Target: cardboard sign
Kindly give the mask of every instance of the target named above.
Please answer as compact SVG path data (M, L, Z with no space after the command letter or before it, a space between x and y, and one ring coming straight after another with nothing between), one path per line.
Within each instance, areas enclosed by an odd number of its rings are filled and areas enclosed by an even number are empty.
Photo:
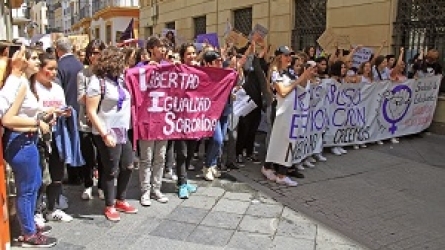
M335 47L337 43L337 35L331 30L333 29L327 28L324 33L319 37L317 41L321 48L325 51L332 54L333 53L334 53L336 49Z
M339 49L348 50L350 49L351 44L350 40L349 35L337 35L337 41L338 47Z
M73 46L77 49L85 49L89 42L89 36L87 35L71 35L73 36L68 36Z
M249 41L247 37L246 37L240 32L238 32L233 30L231 31L230 31L225 40L227 44L228 43L232 43L235 47L239 49L243 48L247 45Z

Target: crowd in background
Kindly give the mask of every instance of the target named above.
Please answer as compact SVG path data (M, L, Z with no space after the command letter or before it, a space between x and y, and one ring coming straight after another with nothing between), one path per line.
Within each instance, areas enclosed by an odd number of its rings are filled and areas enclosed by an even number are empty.
M229 44L217 49L208 43L198 46L194 43L176 44L173 33L169 33L164 37L153 36L147 39L144 48L126 44L120 47L108 46L102 41L97 39L91 40L86 48L75 51L69 39L65 37L59 38L52 47L43 50L41 45L23 47L12 55L8 55L11 43L0 43L0 115L4 129L3 136L4 159L13 171L16 188L17 217L22 231L19 240L24 247L49 247L57 244L57 239L45 235L52 229L44 222L53 221L69 222L74 218L65 212L67 199L63 194L62 187L67 168L68 184L84 185L84 191L79 195L82 200L90 200L96 195L104 201L104 214L110 221L120 221L120 213L133 214L139 212L137 208L126 201L126 192L132 173L138 171L141 192L140 204L145 207L150 206L152 201L163 203L170 201L161 191L163 178L176 181L178 198L186 199L198 189L188 181L188 172L195 171L197 167L192 164L202 143L205 149L202 171L202 177L209 182L221 177L221 171L237 169L248 163L262 163L261 171L268 180L287 186L297 186L297 182L291 177L304 178L303 169L315 167L316 161L327 161L323 154L312 155L289 168L272 162L262 162L256 152L256 135L263 116L270 127L268 134L272 133L274 120L281 116L275 112L283 105L283 101L296 87L320 83L321 79L332 79L340 83L373 83L386 80L401 83L410 78L442 74L442 68L438 61L438 51L434 49L420 53L405 63L403 47L398 55L380 55L385 42L368 62L362 63L359 68L352 67L352 58L359 45L349 51L339 50L326 57L318 55L315 47L309 47L302 51L292 51L288 46L279 46L272 52L269 45L252 42L242 49ZM199 140L139 140L137 145L132 145L131 107L134 101L125 81L125 71L131 68L166 64L182 64L192 67L211 67L231 69L238 73L237 82L218 120L213 137ZM245 117L235 117L232 110L233 98L241 88L252 98L257 107ZM332 147L331 152L335 155L347 154L347 150L342 147ZM367 145L353 145L354 150ZM398 143L398 138L392 138L391 143Z

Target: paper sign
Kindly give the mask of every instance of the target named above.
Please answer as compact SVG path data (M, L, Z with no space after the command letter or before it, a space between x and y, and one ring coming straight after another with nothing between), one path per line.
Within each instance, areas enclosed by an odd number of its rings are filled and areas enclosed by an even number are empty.
M249 41L242 33L233 30L229 32L229 33L225 40L227 44L228 43L232 43L235 47L239 49L243 48L247 45Z
M374 51L370 48L368 48L364 47L359 49L354 53L352 61L352 67L354 67L359 68L359 67L362 63L367 62L369 61L373 52Z
M262 44L264 41L264 39L268 33L268 29L263 26L257 23L252 31L249 36L249 40L254 41L260 44Z
M337 41L337 36L332 30L332 29L327 28L324 33L319 37L317 41L321 48L325 51L329 53L335 52L335 48Z
M211 45L216 48L219 48L219 41L217 33L209 33L207 34L201 34L197 36L196 42L199 43L207 43Z
M245 116L252 112L257 106L256 104L249 95L248 96L244 89L241 89L235 93L236 97L233 103L233 114L236 116L240 117Z

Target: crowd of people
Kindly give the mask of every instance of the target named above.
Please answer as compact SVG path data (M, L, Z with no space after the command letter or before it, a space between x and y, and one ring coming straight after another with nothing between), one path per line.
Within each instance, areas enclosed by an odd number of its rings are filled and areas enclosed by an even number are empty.
M126 201L126 191L133 171L138 170L140 186L140 204L145 207L150 206L153 200L164 204L170 200L161 191L163 177L177 182L178 198L186 199L198 189L188 181L187 172L196 170L192 163L200 143L205 143L205 158L202 170L202 177L209 182L221 177L221 170L240 168L249 162L262 163L255 151L255 137L264 113L272 133L274 120L281 116L277 112L285 99L298 86L320 83L321 79L331 78L340 83L371 83L384 80L403 82L408 78L421 77L442 73L437 50L421 51L408 64L404 62L404 51L402 47L397 59L393 55L384 56L380 53L385 44L375 53L369 62L362 63L359 68L352 68L352 56L359 46L348 51L339 50L327 57L317 55L315 46L295 52L286 46L280 46L272 53L269 46L250 43L245 48L236 48L229 45L218 49L206 43L199 52L194 43L175 45L173 34L169 34L167 39L153 36L148 39L144 48L128 46L120 47L107 46L103 41L96 39L90 41L87 47L74 53L69 38L61 37L54 43L54 47L43 51L40 47L24 46L8 59L9 43L0 43L0 115L4 129L3 138L4 157L14 174L17 196L17 215L22 234L19 239L23 247L50 247L57 244L57 239L45 235L52 229L44 222L49 221L69 222L74 218L64 211L62 185L67 168L69 184L84 184L84 191L78 196L84 200L90 200L96 195L104 201L104 214L109 221L120 221L120 213L134 214L139 210ZM231 69L238 73L238 79L221 114L212 137L199 140L139 140L137 146L132 145L133 130L131 120L133 98L125 82L125 71L131 68L167 64L182 64L192 67L211 67ZM306 168L313 168L315 162L328 160L321 154L315 154L289 168L272 162L264 162L261 171L268 180L287 186L297 186L297 182L290 177L304 178L302 171ZM235 117L232 111L233 96L242 88L258 106L246 116ZM334 147L330 149L334 155L344 155L348 151L342 147ZM96 177L97 181L97 194L92 192ZM398 138L391 138L392 143L398 143ZM354 145L355 150L367 145Z

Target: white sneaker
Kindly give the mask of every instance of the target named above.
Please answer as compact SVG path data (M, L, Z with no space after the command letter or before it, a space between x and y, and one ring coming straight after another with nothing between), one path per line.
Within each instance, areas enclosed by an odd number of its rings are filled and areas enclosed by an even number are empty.
M315 163L318 161L312 156L310 156L306 158L306 162L307 161L311 163Z
M218 169L217 166L212 166L210 169L210 170L215 178L219 178L221 177L221 173Z
M104 200L105 198L104 191L102 189L98 189L98 195L99 199Z
M151 193L151 198L161 203L167 203L169 201L168 197L163 194L159 191L158 190Z
M34 215L34 219L35 223L39 228L43 228L45 225L45 220L42 214L38 213Z
M325 158L321 153L319 154L315 154L314 156L316 159L317 160L321 162L326 162L327 160L326 156Z
M399 139L397 138L392 138L391 141L393 144L398 144L399 143Z
M367 148L367 145L365 144L361 144L360 147L363 148Z
M276 183L279 184L285 185L293 187L297 186L298 184L297 182L292 180L292 179L287 176L286 176L282 178L277 177L276 179Z
M151 204L150 191L145 191L142 195L140 199L140 204L143 206L150 206Z
M208 181L212 181L214 180L213 171L212 173L211 168L202 167L204 168L202 170L204 179Z
M347 153L347 149L346 151L343 147L338 147L339 151L343 154L346 154Z
M333 147L332 146L331 151L334 155L341 156L342 154L342 153L339 149L339 147Z
M377 141L378 146L379 145L383 145L384 144L383 141Z
M60 195L59 198L59 199L55 206L56 209L64 210L68 208L69 207L68 202L68 197L67 199L64 195Z
M65 213L64 211L57 209L56 211L50 212L46 215L46 219L50 221L56 221L67 222L71 222L73 219L73 217Z
M353 145L353 149L356 150L360 149L359 145Z
M307 160L305 160L303 164L305 164L303 165L309 168L315 168L315 165L309 161Z
M296 165L296 168L301 171L304 171L306 169L302 166L304 165L300 163Z
M164 174L164 178L174 181L177 181L178 179L177 175L173 173L173 170L169 169L171 170L169 170Z
M261 170L261 172L268 180L272 181L276 181L277 177L274 172L270 169L267 169L263 166Z
M93 199L92 192L92 187L88 187L90 188L86 188L82 194L81 198L84 200L89 200Z

